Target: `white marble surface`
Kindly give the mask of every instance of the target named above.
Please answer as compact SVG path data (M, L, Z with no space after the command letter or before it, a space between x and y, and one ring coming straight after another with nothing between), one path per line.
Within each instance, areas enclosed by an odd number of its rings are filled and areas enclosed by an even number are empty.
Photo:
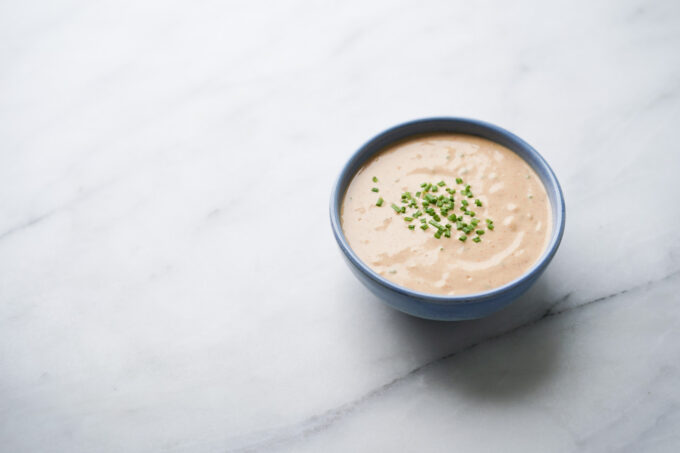
M4 452L212 452L243 451L377 452L500 451L537 452L586 451L675 452L680 450L680 180L680 4L676 1L571 1L251 2L29 1L0 2L0 450ZM497 123L524 137L548 159L563 184L568 208L566 236L553 264L531 292L508 309L483 321L446 324L409 318L382 305L354 279L342 261L329 229L327 206L331 184L347 157L371 135L404 120L433 115L465 115Z

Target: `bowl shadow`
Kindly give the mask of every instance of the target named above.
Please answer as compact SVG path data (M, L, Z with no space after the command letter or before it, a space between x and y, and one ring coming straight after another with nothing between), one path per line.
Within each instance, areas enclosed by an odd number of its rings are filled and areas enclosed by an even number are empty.
M419 371L434 385L444 385L452 391L463 393L470 398L502 400L507 399L522 398L539 389L548 382L556 370L563 345L559 334L551 322L544 322L551 307L567 297L554 295L547 275L543 275L530 290L506 308L486 318L469 321L449 322L431 321L412 317L394 310L390 318L390 328L402 338L407 338L413 355L421 357Z

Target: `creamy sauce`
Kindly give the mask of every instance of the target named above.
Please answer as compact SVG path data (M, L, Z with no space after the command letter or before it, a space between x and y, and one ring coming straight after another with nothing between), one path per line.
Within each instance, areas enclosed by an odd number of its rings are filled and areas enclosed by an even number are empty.
M521 276L536 262L546 248L552 225L549 201L544 187L533 169L515 153L501 145L479 137L459 134L441 134L413 138L385 149L361 168L350 183L343 201L341 213L342 228L351 247L361 260L376 272L394 283L426 293L449 295L459 295L480 292L501 286ZM401 194L407 191L415 193L423 182L445 181L448 187L461 189L454 180L461 176L484 206L472 206L482 225L487 217L494 220L494 231L486 231L480 243L458 241L461 231L454 230L451 238L434 238L434 228L423 231L417 227L413 231L407 228L408 223L389 206L394 203L400 206ZM456 214L462 198L458 189L455 195ZM375 205L379 196L385 200L381 208ZM372 187L379 187L379 193L371 192ZM377 184L371 179L378 177Z

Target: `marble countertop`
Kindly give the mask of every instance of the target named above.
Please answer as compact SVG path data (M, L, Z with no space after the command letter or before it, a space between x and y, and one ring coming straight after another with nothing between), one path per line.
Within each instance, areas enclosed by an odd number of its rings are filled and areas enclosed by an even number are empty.
M680 450L680 156L676 136L680 119L680 5L677 1L442 2L231 2L35 0L0 3L0 394L0 443L3 452L218 452L246 451L345 452L631 451L674 452ZM345 266L328 226L328 200L332 183L349 155L369 137L401 121L436 115L468 116L496 123L524 137L546 157L561 180L567 201L567 227L562 246L548 270L531 291L507 309L483 320L457 323L427 322L391 310L366 291Z

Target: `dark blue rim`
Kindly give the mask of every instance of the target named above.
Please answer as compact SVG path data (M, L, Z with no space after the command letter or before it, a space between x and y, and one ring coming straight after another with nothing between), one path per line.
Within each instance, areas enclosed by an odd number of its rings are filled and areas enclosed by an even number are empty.
M496 297L518 286L525 280L530 278L550 262L560 244L565 229L565 203L560 185L554 173L548 164L536 150L522 139L510 132L493 124L473 119L454 117L437 117L409 121L393 127L374 137L357 150L344 167L333 188L330 203L330 219L334 235L342 251L352 264L377 283L403 295L434 303L462 303L479 302ZM553 230L551 240L541 258L526 272L516 279L500 287L488 291L466 295L456 296L439 295L420 292L396 284L382 277L361 261L348 244L340 223L340 209L346 189L355 173L367 160L391 144L409 137L433 133L452 133L457 128L461 128L460 133L479 136L499 143L516 152L520 150L528 156L519 155L538 173L552 201L551 191L555 193L553 211Z

